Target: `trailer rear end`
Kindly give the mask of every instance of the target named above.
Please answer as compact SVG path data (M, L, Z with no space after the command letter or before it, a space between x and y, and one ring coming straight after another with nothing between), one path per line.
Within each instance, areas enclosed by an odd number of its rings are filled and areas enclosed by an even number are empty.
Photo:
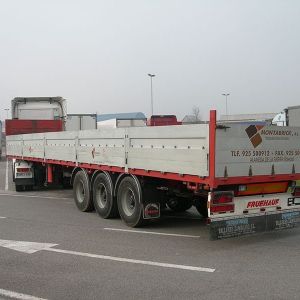
M218 188L209 194L208 201L211 233L213 238L224 238L239 235L294 227L300 220L300 188L297 183L300 171L300 127L285 127L254 125L217 126L215 140L215 176L211 185Z

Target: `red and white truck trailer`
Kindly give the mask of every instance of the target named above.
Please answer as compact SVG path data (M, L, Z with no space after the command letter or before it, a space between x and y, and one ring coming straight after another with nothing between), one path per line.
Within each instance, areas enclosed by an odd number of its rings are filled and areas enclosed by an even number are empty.
M74 201L79 210L84 212L95 209L102 218L111 218L119 215L128 226L137 227L152 219L159 218L161 210L166 205L177 211L184 211L194 205L200 213L208 220L212 239L217 239L294 227L300 220L300 186L296 185L300 177L300 127L284 127L242 124L221 125L216 123L216 111L210 111L210 121L203 124L122 128L107 128L95 130L41 133L7 136L7 156L21 165L32 179L31 185L41 185L45 179L50 185L53 181L69 178L73 187Z
M7 136L19 134L39 133L48 132L56 132L65 130L66 106L66 100L61 97L16 97L11 102L11 114L12 118L5 120L5 130ZM36 182L37 178L38 177L33 175L34 169L30 166L33 164L25 161L13 159L13 179L17 191L27 190L31 190ZM43 178L41 178L40 182L42 185Z

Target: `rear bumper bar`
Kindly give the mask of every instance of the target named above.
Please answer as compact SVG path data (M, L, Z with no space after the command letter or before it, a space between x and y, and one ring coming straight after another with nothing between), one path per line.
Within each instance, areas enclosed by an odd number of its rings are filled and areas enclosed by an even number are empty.
M285 210L278 212L272 212L258 215L246 216L231 218L227 218L211 220L210 227L210 236L211 240L221 239L240 236L245 235L253 234L257 233L278 230L287 229L296 227L300 222L300 207L299 209Z

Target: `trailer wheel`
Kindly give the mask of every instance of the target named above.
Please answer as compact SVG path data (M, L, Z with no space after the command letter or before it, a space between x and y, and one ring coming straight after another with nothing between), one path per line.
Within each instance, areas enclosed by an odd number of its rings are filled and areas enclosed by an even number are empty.
M207 197L200 197L202 198L197 198L195 201L195 206L197 210L202 217L207 218L208 216L207 199Z
M32 191L33 189L33 185L26 185L25 187L25 191Z
M22 185L15 185L15 190L18 192L24 191L24 186Z
M80 211L85 212L92 211L94 207L93 206L93 202L91 198L91 194L89 184L89 179L87 175L84 171L78 171L75 176L73 186L73 192L74 200L76 205Z
M187 198L179 197L174 197L167 200L167 206L171 209L176 212L183 212L191 208L192 206L192 200Z
M143 217L142 194L141 187L138 181L132 177L126 177L122 179L122 180L118 188L117 195L117 200L118 208L120 215L122 219L128 226L133 227L137 227L142 225L144 221Z
M117 202L113 195L113 185L111 179L108 174L103 173L99 173L96 177L93 184L93 200L94 206L98 214L102 217L106 219L106 218L110 218L117 217L118 213Z

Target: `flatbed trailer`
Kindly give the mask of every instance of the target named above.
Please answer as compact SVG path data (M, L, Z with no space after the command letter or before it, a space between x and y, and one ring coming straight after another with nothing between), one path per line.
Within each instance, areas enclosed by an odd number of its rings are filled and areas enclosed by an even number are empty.
M166 205L176 211L184 211L194 205L202 216L206 218L209 224L212 239L216 239L294 227L300 220L300 186L296 185L300 177L300 127L283 127L256 125L231 124L228 126L216 123L216 111L211 111L209 123L203 124L151 127L142 127L90 130L67 132L28 134L7 137L7 156L15 160L14 177L16 188L37 185L70 179L73 190L75 204L82 211L89 211L94 208L102 218L111 218L119 215L128 226L136 227L146 223L151 219L159 218L161 211Z

